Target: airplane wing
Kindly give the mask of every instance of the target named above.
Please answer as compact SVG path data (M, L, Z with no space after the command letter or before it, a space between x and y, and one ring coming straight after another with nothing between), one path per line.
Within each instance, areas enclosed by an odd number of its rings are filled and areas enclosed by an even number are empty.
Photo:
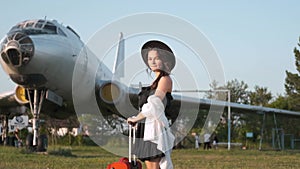
M16 86L15 90L7 92L1 93L0 94L0 115L7 115L11 117L19 115L26 114L28 109L30 105L29 104L28 97L24 88L20 86ZM60 106L56 104L51 100L50 101L49 96L45 96L44 106L43 104L42 109L43 114L44 114L57 119L65 119L71 116L71 115L75 115L74 110L71 105L65 106Z
M300 112L293 111L280 109L273 108L267 107L250 105L246 104L242 104L230 102L230 103L222 101L213 101L214 103L212 104L217 105L224 105L226 109L227 108L230 106L232 111L236 112L253 113L260 113L258 114L265 113L271 113L282 114L291 115L300 116ZM201 99L202 104L204 104L208 105L211 100L207 99Z
M15 91L9 91L11 92L7 92L0 94L0 114L6 115L10 115L8 116L12 117L16 115L25 114L27 109L24 105L20 104L16 99L15 95Z
M218 110L216 109L223 110L223 111L229 107L232 112L241 113L258 113L260 114L265 113L269 113L284 114L289 115L300 116L300 112L287 110L280 109L267 107L251 105L247 104L241 104L232 102L216 100L209 99L205 99L189 97L181 97L175 94L172 96L176 99L174 99L174 104L177 105L183 104L187 104L190 106L199 106L199 109L205 109L210 110L208 109L213 109Z
M181 118L188 117L196 117L200 110L207 110L211 112L219 120L224 111L228 111L228 108L231 112L238 113L254 113L258 114L269 113L282 114L296 116L300 116L300 112L280 109L260 106L251 105L247 104L241 104L232 102L210 99L206 99L194 97L190 97L183 94L175 90L172 94L173 98L170 110L168 110L170 113L170 119L174 120L179 117ZM130 102L123 100L125 102L122 104L132 105L136 110L131 112L131 114L128 114L124 117L128 117L131 115L135 115L138 109L138 94L141 89L135 88L127 88L128 94L127 92Z
M13 91L9 91L11 92L7 92L0 94L0 107L7 107L14 106L18 106L19 104L15 99L15 92Z

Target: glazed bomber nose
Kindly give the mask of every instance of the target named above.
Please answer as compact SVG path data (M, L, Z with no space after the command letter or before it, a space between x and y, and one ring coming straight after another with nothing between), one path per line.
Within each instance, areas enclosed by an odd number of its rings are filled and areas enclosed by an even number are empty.
M25 34L21 32L16 32L7 36L4 40L2 44L1 55L2 58L6 64L11 65L15 67L19 67L28 64L29 62L32 58L34 54L34 45L30 37Z

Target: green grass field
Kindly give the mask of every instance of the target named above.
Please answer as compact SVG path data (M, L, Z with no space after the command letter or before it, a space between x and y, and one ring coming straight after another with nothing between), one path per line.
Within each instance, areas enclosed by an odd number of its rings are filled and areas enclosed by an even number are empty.
M189 169L193 168L198 169L242 169L252 168L255 169L260 169L264 168L268 169L272 168L279 169L283 169L300 168L300 151L268 151L246 150L235 149L228 151L227 149L211 150L208 151L191 149L184 149L180 150L173 150L172 157L175 169ZM26 153L25 149L21 148L8 147L0 146L0 169L101 169L105 169L107 164L119 160L120 157L105 151L99 147L88 146L82 147L62 147L58 146L54 147L49 147L47 154Z

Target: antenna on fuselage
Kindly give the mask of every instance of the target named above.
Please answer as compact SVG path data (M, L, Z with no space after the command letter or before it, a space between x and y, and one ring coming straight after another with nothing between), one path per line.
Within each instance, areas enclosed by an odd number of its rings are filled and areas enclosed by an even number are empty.
M125 43L123 38L123 34L121 31L119 35L119 40L117 48L117 51L112 72L114 75L116 77L121 78L119 77L124 77L124 71L125 71L124 67L125 51L125 46L124 42Z

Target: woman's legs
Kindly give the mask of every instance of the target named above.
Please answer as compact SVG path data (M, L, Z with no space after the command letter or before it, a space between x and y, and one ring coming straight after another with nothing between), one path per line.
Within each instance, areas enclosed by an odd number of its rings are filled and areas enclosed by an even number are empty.
M159 163L161 159L162 158L154 158L156 159L146 160L145 162L147 169L159 169L160 168Z

